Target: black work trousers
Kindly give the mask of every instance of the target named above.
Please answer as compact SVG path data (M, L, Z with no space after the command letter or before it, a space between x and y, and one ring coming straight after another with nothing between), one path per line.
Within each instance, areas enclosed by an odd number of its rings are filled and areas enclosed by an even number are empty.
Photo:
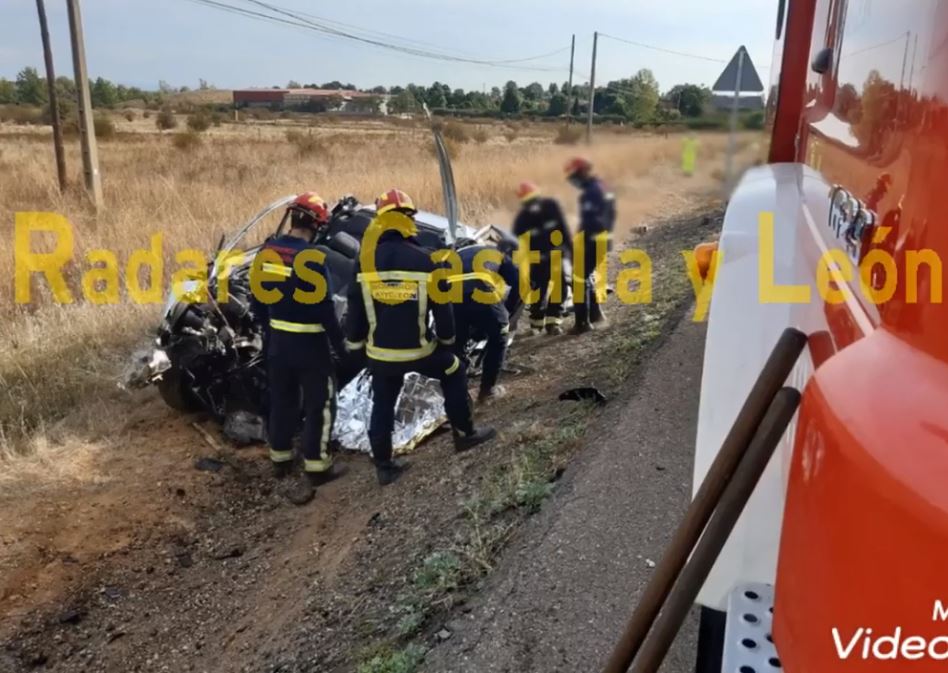
M293 438L299 428L301 413L304 417L300 447L305 472L325 472L331 468L331 457L328 450L336 408L335 385L332 374L331 361L327 353L322 357L314 357L312 353L307 353L308 357L294 357L293 349L276 350L271 347L267 363L270 404L268 431L270 443L270 457L273 462L289 462L293 460L292 444ZM282 336L278 339L302 338Z
M530 306L530 324L532 329L541 329L547 326L559 326L562 322L563 311L562 307L567 290L567 280L562 273L559 282L559 288L558 297L553 291L551 262L546 258L537 263L530 266L530 283L532 291L538 291L537 300Z
M369 438L373 457L378 465L391 461L393 452L392 433L394 429L396 405L406 374L415 372L427 377L439 380L445 400L445 411L455 431L464 434L473 433L471 406L467 391L466 369L461 360L449 349L439 347L435 352L419 360L404 362L391 362L368 359L368 368L372 375L373 404L369 427Z
M595 240L587 240L584 243L582 271L574 266L574 284L580 284L582 294L574 297L574 312L576 324L588 324L592 322L598 322L603 319L602 304L606 298L605 293L600 297L596 292L597 281L604 286L605 279L600 280L597 271L597 266L603 264L602 272L605 273L605 267L604 262L607 250L601 245L596 247Z
M467 342L473 337L477 338L482 337L486 339L486 344L482 366L480 390L485 393L490 391L497 383L506 352L509 329L509 318L507 310L502 303L480 304L468 298L464 303L454 305L456 339L455 344L455 353L465 362Z

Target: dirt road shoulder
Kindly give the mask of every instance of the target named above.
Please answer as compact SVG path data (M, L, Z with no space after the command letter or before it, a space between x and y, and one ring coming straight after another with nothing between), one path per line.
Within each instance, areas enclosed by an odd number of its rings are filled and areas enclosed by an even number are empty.
M627 401L617 401L601 418L597 428L587 431L586 447L565 474L556 496L527 524L519 541L509 550L492 581L467 614L458 615L444 626L451 637L428 655L424 670L434 673L487 673L576 672L600 670L688 501L705 329L685 318L649 360L639 384ZM693 663L695 624L690 622L664 670L685 673Z

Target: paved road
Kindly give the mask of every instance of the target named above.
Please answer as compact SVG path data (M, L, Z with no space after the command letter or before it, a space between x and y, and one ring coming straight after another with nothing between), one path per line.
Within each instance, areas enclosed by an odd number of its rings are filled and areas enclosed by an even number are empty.
M470 610L446 626L454 635L430 653L424 669L429 673L589 673L600 670L663 549L688 502L705 330L685 317L649 359L628 397L611 402L598 430L589 432L587 447L569 468L552 500L530 521ZM663 673L688 673L693 670L697 625L693 614L663 668Z

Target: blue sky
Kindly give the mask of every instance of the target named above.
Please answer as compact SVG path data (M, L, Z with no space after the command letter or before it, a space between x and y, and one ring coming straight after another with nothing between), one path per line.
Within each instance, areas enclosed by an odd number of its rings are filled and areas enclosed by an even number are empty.
M440 62L409 56L304 30L254 21L183 0L82 0L89 73L129 85L156 88L159 80L195 88L200 77L220 88L283 85L290 79L302 82L349 81L361 87L439 81L465 89L499 86L511 78L521 84L567 80L570 34L577 34L576 82L588 82L592 34L595 30L668 49L728 60L740 43L746 45L765 82L769 75L777 0L408 0L395 3L375 0L317 3L312 0L270 0L272 4L412 41L447 53L491 60L516 59L566 48L565 52L530 63L553 72ZM663 90L681 82L712 84L724 65L663 53L600 38L597 83L628 76L644 66L653 70ZM35 0L0 0L0 76L11 78L26 64L43 69ZM67 21L63 0L46 0L58 74L71 74ZM253 9L248 0L220 0Z

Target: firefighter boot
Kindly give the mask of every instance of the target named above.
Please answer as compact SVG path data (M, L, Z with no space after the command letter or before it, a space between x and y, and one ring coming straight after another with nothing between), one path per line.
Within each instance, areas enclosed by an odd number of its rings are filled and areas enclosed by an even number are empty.
M603 311L601 306L598 302L591 305L590 310L590 321L596 328L603 328L608 326L608 320Z
M399 460L392 459L382 462L376 462L376 469L378 482L380 486L384 487L392 484L400 478L410 467L409 463Z
M481 389L478 394L477 401L478 404L486 404L506 396L506 389L500 385L495 385L488 389Z
M272 470L272 475L275 480L279 481L284 479L291 474L292 468L292 461L286 461L284 462L271 462Z
M593 329L591 325L587 322L577 322L574 326L570 331L570 335L577 336L585 334L589 332Z
M475 428L469 433L462 433L455 430L454 437L455 448L458 453L467 451L475 447L492 439L496 436L496 430L492 428L480 428Z
M334 464L327 470L322 472L308 472L307 475L314 486L323 486L343 476L349 471L344 465Z
M313 480L309 474L304 473L287 486L284 492L285 497L293 504L297 506L303 506L312 501L315 495L316 487Z

